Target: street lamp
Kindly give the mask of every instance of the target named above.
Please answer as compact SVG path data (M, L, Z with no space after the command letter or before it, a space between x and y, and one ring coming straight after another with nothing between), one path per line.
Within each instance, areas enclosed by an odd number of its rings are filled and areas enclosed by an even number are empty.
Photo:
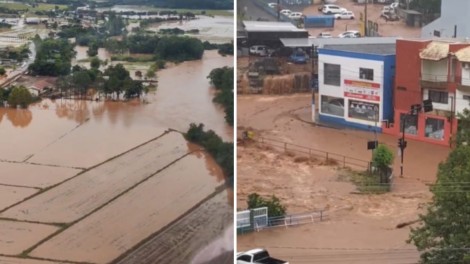
M402 136L398 141L398 146L400 150L401 158L400 173L400 177L403 177L403 171L404 155L404 151L407 145L407 141L405 139L405 130L407 117L411 115L412 116L416 116L420 113L423 108L424 112L429 112L433 111L432 99L428 99L423 101L423 105L419 104L415 104L411 106L411 110L409 112L404 115L402 122Z

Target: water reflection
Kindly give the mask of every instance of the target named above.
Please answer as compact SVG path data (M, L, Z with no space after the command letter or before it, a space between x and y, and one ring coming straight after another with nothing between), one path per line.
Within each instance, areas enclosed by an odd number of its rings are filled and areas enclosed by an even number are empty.
M5 108L1 108L0 111L0 124L3 120L3 117L6 115L7 118L15 128L16 127L22 128L26 127L31 123L33 114L30 110L26 109L17 109Z

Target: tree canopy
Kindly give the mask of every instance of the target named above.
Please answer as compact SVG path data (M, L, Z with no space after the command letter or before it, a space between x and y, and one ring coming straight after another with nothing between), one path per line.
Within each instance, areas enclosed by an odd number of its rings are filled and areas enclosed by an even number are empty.
M213 69L210 73L208 77L211 83L218 91L218 92L214 99L214 102L219 103L224 106L225 112L225 119L228 124L233 125L234 115L233 111L234 99L233 89L234 77L234 70L232 66L232 68L226 67L222 67L224 68L219 68Z
M29 69L33 75L58 76L65 75L69 74L71 70L71 60L75 54L73 47L67 40L63 39L48 39L42 40L39 38L35 38L35 41L37 52L35 60L29 67Z
M26 87L22 86L17 86L19 87L15 87L11 88L11 92L9 94L8 99L8 103L11 107L15 108L19 106L22 108L27 108L27 106L33 102L33 97Z
M430 189L434 196L432 201L428 206L426 214L419 217L423 224L416 228L412 229L409 242L413 242L421 253L421 263L470 263L470 221L469 223L470 215L470 176L470 145L467 144L470 133L468 123L470 120L469 112L466 110L459 121L465 127L460 127L456 147L451 152L445 162L439 164L436 184Z

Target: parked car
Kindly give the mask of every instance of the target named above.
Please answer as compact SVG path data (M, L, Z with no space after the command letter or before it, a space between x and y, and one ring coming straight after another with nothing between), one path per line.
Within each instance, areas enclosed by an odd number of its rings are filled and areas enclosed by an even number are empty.
M337 36L340 38L357 38L361 37L361 35L359 31L353 30L349 30L351 31L347 31L342 33Z
M319 32L318 38L332 38L332 36L330 32L321 32L320 34Z
M303 17L303 14L300 12L293 12L289 15L287 16L291 19L299 19Z
M392 12L386 12L382 11L381 16L381 18L385 19L387 21L398 21L399 19L398 15L396 13Z
M325 14L338 14L348 10L344 9L346 8L342 8L336 5L335 5L327 4L329 5L324 5L322 12Z
M269 3L268 2L268 6L271 8L275 8L279 5L276 3L271 3L273 2Z
M251 46L249 50L249 54L252 55L263 56L267 56L268 54L268 47L263 45L254 45L256 46Z
M322 106L321 108L322 112L329 114L340 116L344 116L344 99L340 98L336 99L333 99L329 101L322 101Z
M288 9L284 9L279 12L282 14L288 16L292 13L292 11Z
M237 264L289 264L289 263L283 260L278 259L270 257L269 253L264 249L253 249L246 252L238 253L237 256Z
M292 53L289 58L289 61L296 64L306 64L309 59L309 57L305 52L301 51L296 51Z
M336 14L334 15L335 19L355 19L354 13L351 11L345 11L339 14Z

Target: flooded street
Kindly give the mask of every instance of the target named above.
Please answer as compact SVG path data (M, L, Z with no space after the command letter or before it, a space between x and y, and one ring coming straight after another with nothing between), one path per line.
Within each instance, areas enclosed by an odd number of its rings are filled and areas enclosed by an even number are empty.
M238 250L242 251L262 246L275 256L294 264L307 263L324 263L329 260L338 263L366 263L371 264L387 262L391 264L416 263L419 258L419 254L414 246L406 243L410 227L396 228L397 224L418 219L418 214L424 212L424 205L433 198L426 184L435 182L438 164L446 158L451 149L441 146L409 140L404 163L404 178L399 177L400 156L396 156L393 166L395 175L392 186L392 192L379 195L367 194L358 195L356 186L350 180L347 171L340 168L342 164L328 165L323 159L311 160L289 148L284 153L284 148L278 149L266 144L246 144L237 147L238 176L237 181L237 207L245 210L248 195L255 192L265 197L275 194L286 207L288 214L304 213L323 209L329 220L284 228L275 228L238 236ZM335 153L366 161L371 160L371 152L366 149L368 140L373 140L374 134L370 132L326 127L312 124L311 113L311 94L295 94L280 96L260 95L238 96L238 133L246 129L254 131L256 138L268 138L331 153ZM396 153L397 138L388 135L378 134L379 142L387 145ZM356 250L347 252L344 248L353 248Z

